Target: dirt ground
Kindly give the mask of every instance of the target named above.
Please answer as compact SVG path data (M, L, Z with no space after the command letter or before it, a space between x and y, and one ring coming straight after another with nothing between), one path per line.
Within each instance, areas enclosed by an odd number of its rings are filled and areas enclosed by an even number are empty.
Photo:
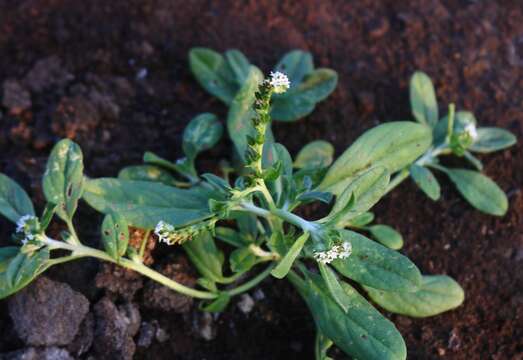
M297 47L312 52L317 66L330 67L339 72L339 84L332 96L298 124L275 124L275 137L295 154L304 143L320 138L331 141L339 154L365 130L383 121L410 119L407 81L414 70L421 69L433 77L441 107L451 101L459 108L473 111L480 124L506 128L517 134L520 144L508 150L483 157L486 172L509 194L510 210L502 219L483 215L469 207L444 178L442 200L434 204L407 180L375 208L379 222L390 224L402 232L407 243L403 250L425 274L450 274L466 289L466 301L459 309L433 318L420 320L391 315L406 340L410 359L523 359L523 108L523 4L519 1L384 0L220 1L127 0L97 1L35 0L1 0L0 11L0 171L20 181L40 208L43 202L39 180L51 147L61 137L70 137L80 144L85 154L86 172L91 176L115 176L122 166L139 163L144 151L149 150L174 160L181 153L181 130L194 115L208 110L225 119L226 108L201 89L188 70L187 53L192 46L206 46L221 51L231 48L241 49L253 63L268 71L284 52ZM137 346L136 359L312 359L314 328L305 306L288 283L268 279L253 296L256 306L248 315L238 309L236 300L218 319L202 319L212 323L215 338L209 342L201 338L201 320L193 309L183 314L148 307L147 284L130 297L137 304L143 321L158 323L168 335L146 347ZM71 285L95 304L109 291L95 287L95 276L102 269L98 262L89 260L56 267L48 276ZM13 333L6 300L0 304L0 353L18 349L24 345ZM84 205L79 212L81 236L96 245L101 217ZM230 143L224 141L200 160L200 169L213 170L218 159L229 156ZM5 244L13 228L4 219L0 223L1 244ZM154 255L159 263L168 261L167 248L157 246ZM335 351L336 360L344 357Z

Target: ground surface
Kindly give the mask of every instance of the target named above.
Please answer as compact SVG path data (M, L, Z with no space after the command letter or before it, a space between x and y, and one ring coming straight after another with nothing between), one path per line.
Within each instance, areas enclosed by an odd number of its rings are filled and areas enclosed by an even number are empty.
M466 303L457 310L431 319L420 320L391 316L406 339L411 359L522 359L523 354L523 216L523 7L519 1L336 1L332 0L302 1L119 1L5 0L0 2L0 76L4 105L0 110L0 170L22 183L40 207L42 203L39 181L47 155L55 141L67 135L83 146L89 176L114 176L122 166L139 162L145 149L173 159L180 154L180 133L190 118L202 111L212 111L224 118L225 108L198 86L188 70L187 53L191 46L206 46L219 50L238 48L266 72L288 49L299 48L313 52L316 64L338 70L341 79L335 93L299 124L276 124L275 136L295 154L305 142L320 138L334 143L338 154L365 130L383 121L409 118L407 83L414 69L423 69L434 79L441 105L453 101L458 107L473 110L481 124L502 126L518 134L519 146L484 158L485 170L509 195L510 211L503 219L485 216L470 208L443 178L443 200L433 204L408 182L404 183L376 208L378 220L396 227L406 236L404 252L426 273L444 273L456 278L466 291ZM308 359L312 357L313 325L305 307L289 285L270 280L261 286L266 297L257 300L253 311L246 316L233 304L217 321L217 338L205 342L196 335L193 312L179 315L169 311L148 310L143 289L134 296L144 320L157 320L170 336L166 342L154 341L149 348L138 347L135 359ZM50 273L51 277L68 283L95 304L105 293L94 288L94 277L99 269L96 261L61 266ZM23 346L13 333L5 301L0 303L0 353ZM85 207L80 210L82 217L81 235L95 245L100 217ZM200 166L211 171L217 159L227 155L228 144L224 142L201 159ZM4 240L13 229L2 220L0 232ZM165 259L165 248L158 248L156 257Z

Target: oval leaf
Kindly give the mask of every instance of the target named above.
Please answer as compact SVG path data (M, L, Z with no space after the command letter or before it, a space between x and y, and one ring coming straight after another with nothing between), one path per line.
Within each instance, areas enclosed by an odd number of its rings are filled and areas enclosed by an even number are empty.
M352 245L352 253L348 258L335 260L332 264L341 274L362 284L370 286L374 288L392 291L416 291L421 283L421 274L415 264L411 262L408 258L369 239L364 236L354 232L342 229L341 233L344 241L349 241Z
M42 249L29 254L20 252L11 259L4 272L0 273L0 300L15 293L27 285L40 274L47 269L47 260L49 260L49 251L46 247Z
M377 241L391 249L396 250L400 250L403 246L403 240L402 235L391 227L390 226L378 224L379 225L372 225L367 228L371 234L373 238L377 240Z
M320 189L340 195L357 174L373 166L384 166L392 173L401 169L411 163L425 152L432 143L431 131L427 126L410 122L389 122L369 130L362 135L336 160L327 173L320 185Z
M118 177L120 179L127 180L150 181L155 182L159 182L168 185L174 186L177 182L173 175L168 171L158 166L152 165L136 165L134 166L129 166L124 168L119 172Z
M102 238L105 250L111 257L117 260L126 253L129 241L129 231L127 222L124 217L117 213L113 213L105 216L102 226Z
M517 140L515 136L510 132L504 129L492 127L487 127L483 128L479 128L477 131L477 137L469 149L474 152L483 153L488 153L496 151L507 148L515 144Z
M447 169L446 172L457 188L463 196L472 206L485 213L497 216L503 216L506 212L508 208L508 201L506 195L494 181L480 173L475 171L464 169Z
M441 193L439 184L437 180L431 171L425 167L420 166L413 164L410 168L410 174L412 178L417 185L427 196L433 200L438 200L440 197L440 193Z
M401 360L406 359L406 346L402 337L392 322L385 318L375 309L353 288L348 284L342 282L342 286L350 300L350 305L346 314L330 295L320 276L310 273L307 280L301 280L294 275L290 277L307 304L318 328L326 337L330 339L342 350L347 354L357 359L374 360Z
M214 114L204 113L197 116L191 120L185 129L183 135L183 151L189 159L194 159L198 153L211 148L218 142L222 135L223 131L223 127L216 116Z
M16 223L21 216L28 215L35 215L34 208L32 203L29 197L23 188L19 186L16 182L4 174L0 174L0 214L1 214L11 221Z
M304 77L312 72L314 68L312 57L310 53L299 50L292 50L283 56L283 58L279 61L274 70L274 71L278 71L286 74L290 81L291 88L298 85L302 81Z
M372 300L385 309L390 312L414 317L427 317L436 315L455 308L461 305L464 300L464 292L458 283L448 276L440 275L435 276L423 276L421 287L416 292L388 292L367 287L364 287Z
M410 97L411 107L413 115L418 122L423 124L427 124L433 128L439 120L438 109L434 87L429 75L417 70L411 78L410 83Z
M317 140L310 143L306 145L302 148L298 154L294 163L294 167L299 168L311 169L318 168L327 167L332 163L333 159L334 151L334 147L329 142L321 140Z
M83 166L83 155L79 146L75 143L68 139L63 139L54 146L47 163L47 167L42 181L44 194L46 198L49 202L57 205L56 212L63 220L70 220L75 212L77 207L78 201L82 196L84 184Z
M206 218L210 216L208 204L209 199L221 200L218 193L198 187L187 190L180 189L154 182L125 180L110 178L101 178L86 181L84 199L91 207L105 214L118 213L124 217L129 225L145 229L153 229L159 221L164 221L175 226L183 226Z

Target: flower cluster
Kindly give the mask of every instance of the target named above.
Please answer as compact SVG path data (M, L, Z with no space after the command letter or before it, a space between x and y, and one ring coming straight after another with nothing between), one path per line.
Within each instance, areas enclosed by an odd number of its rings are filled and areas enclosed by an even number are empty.
M350 242L342 242L341 244L333 245L330 250L324 251L318 251L313 254L314 258L320 263L327 264L337 259L344 259L350 256L352 252L352 246Z
M158 222L155 228L154 232L158 237L160 242L164 242L169 245L180 244L192 239L196 236L200 234L205 231L213 231L216 220L214 219L209 219L209 220L199 223L176 229L173 225L163 221Z
M24 245L31 241L35 239L35 235L39 229L39 224L38 220L35 216L31 215L24 215L18 219L16 224L17 228L16 229L16 233L24 237L19 241Z
M478 136L478 135L475 123L470 123L466 125L464 129L465 134L467 134L471 139L475 140Z
M270 80L268 80L270 85L272 86L275 93L282 93L286 92L289 88L290 86L290 82L288 78L284 73L280 72L271 72L270 75Z

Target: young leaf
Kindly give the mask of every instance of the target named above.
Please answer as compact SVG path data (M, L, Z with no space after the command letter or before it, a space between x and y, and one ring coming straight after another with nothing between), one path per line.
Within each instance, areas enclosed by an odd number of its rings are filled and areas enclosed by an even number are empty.
M419 70L411 77L410 84L410 101L413 115L419 123L427 124L431 127L435 126L439 118L438 113L438 109L434 87L429 76Z
M291 82L291 89L285 93L274 97L271 113L273 119L281 121L294 121L311 113L317 103L323 100L330 95L335 88L337 84L338 77L336 72L330 69L316 69L304 78L302 82L297 87L293 87Z
M312 57L310 53L299 50L293 50L285 54L275 67L274 71L278 71L286 74L290 81L291 88L301 83L304 77L314 71L314 67Z
M207 48L192 48L189 53L189 61L191 71L202 87L210 93L215 96L228 105L231 103L237 92L238 88L235 77L223 56L217 52Z
M223 274L222 270L224 259L223 253L217 248L214 240L209 232L203 232L191 240L186 242L182 245L190 259L202 276L217 283L222 283L223 279Z
M506 212L508 208L508 201L506 195L494 181L480 173L475 171L464 169L453 169L447 168L445 172L454 183L463 196L472 206L485 213L497 216L503 216Z
M412 162L424 153L432 143L431 131L427 126L410 122L390 122L378 126L366 132L355 141L334 163L330 168L319 187L322 191L329 191L339 196L351 181L362 171L374 166L384 166L392 173L398 171Z
M129 233L127 221L119 213L113 213L105 216L102 226L102 239L106 253L110 255L113 258L117 260L126 253L129 241Z
M194 187L188 190L180 189L154 182L125 180L110 178L100 178L86 181L83 197L86 202L97 211L107 214L114 212L121 214L126 220L129 225L145 229L153 229L160 220L179 227L207 218L211 215L208 206L209 199L221 200L221 194L199 187Z
M21 216L28 215L35 215L34 207L29 197L23 188L19 186L16 182L4 174L0 174L0 214L1 214L11 221L16 223Z
M360 234L347 230L341 230L341 234L344 241L350 242L352 246L352 253L348 258L335 260L332 263L336 270L345 276L358 282L378 289L393 291L416 291L421 283L421 274L417 267L406 257L371 240Z
M308 232L301 235L293 244L290 249L286 254L280 261L276 267L271 271L271 275L279 279L284 278L288 273L297 257L298 257L305 243L309 239L309 234Z
M365 212L377 203L382 196L386 193L390 178L390 174L386 168L382 166L377 166L367 170L353 180L341 194L337 199L327 219L336 218L335 222L338 224L346 223L351 219ZM346 208L352 196L356 199L353 206Z
M247 271L251 269L257 263L258 259L250 250L248 246L234 250L231 254L229 259L231 270L235 273L242 273Z
M504 129L492 127L486 127L482 128L477 128L477 137L469 149L474 152L483 153L488 153L496 151L507 148L515 144L517 140L515 136L510 132Z
M6 298L10 295L15 293L27 285L40 274L47 269L47 261L49 258L49 251L46 247L32 253L24 253L20 252L10 260L4 272L0 272L0 299Z
M79 146L75 143L68 139L63 139L54 146L47 163L47 167L42 182L44 194L48 202L58 205L56 212L61 219L65 220L71 220L76 210L78 201L82 196L84 184L83 166L83 155Z
M289 277L307 304L318 328L326 337L330 339L342 350L353 358L369 360L401 360L406 359L406 346L400 334L393 324L383 316L348 284L342 283L343 288L350 299L350 305L346 314L330 295L321 278L317 275L308 272L307 280L301 280L295 275Z
M329 142L321 140L317 140L310 143L306 145L302 148L298 154L294 163L294 167L299 168L311 169L318 168L327 167L332 163L333 159L334 151L334 147Z
M210 113L204 113L197 116L191 120L185 129L183 135L183 142L182 146L184 152L189 159L194 160L199 153L213 147L218 142L222 135L223 131L223 127L216 116Z
M422 283L419 289L414 292L389 292L375 289L365 286L364 287L372 300L385 309L390 312L414 317L427 317L436 315L455 308L462 304L464 300L464 292L458 283L448 276L441 275L435 276L423 276Z
M346 313L351 305L351 299L344 290L341 285L333 270L329 266L325 264L319 263L319 267L321 275L329 292L332 297L336 302L343 310Z
M348 227L360 228L365 226L373 221L375 216L372 212L365 212L361 214L352 219L345 224L343 224L343 227L349 226Z
M372 225L367 228L371 234L373 238L377 240L377 241L391 249L396 250L400 250L403 246L403 240L402 235L391 227L386 225L382 225L378 224L379 225Z
M119 179L128 180L149 181L162 183L166 185L174 186L177 182L177 181L170 172L158 166L152 165L135 165L133 166L128 166L120 170L118 177Z
M412 178L417 185L427 196L433 200L438 200L440 197L440 188L439 184L437 180L431 171L425 167L414 164L410 166L410 174Z
M238 155L243 159L247 148L247 136L253 136L254 132L251 121L254 116L254 112L252 109L252 105L255 99L254 95L257 88L263 79L263 75L259 69L253 66L251 66L248 76L243 85L234 98L231 103L227 117L227 127L229 135L235 146Z
M218 297L213 301L209 304L201 308L202 310L207 312L218 313L224 311L231 299L231 296L226 293L220 293Z

